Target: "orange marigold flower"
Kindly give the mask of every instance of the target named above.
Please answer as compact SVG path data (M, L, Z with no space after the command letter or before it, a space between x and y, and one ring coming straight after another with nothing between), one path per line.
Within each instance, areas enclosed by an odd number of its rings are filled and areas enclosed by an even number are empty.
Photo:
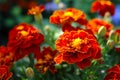
M8 46L12 48L11 51L13 51L15 54L15 60L17 60L24 57L26 55L27 55L32 52L35 53L36 58L37 58L41 55L39 55L40 47L39 48L40 44L44 41L44 36L40 33L38 29L37 30L34 26L24 23L22 23L18 25L12 29L9 33L9 37Z
M12 73L10 72L9 71L9 67L4 65L0 66L0 80L8 80L12 77Z
M107 70L107 75L105 76L104 80L120 80L120 65L116 64L118 65L116 65L111 68Z
M36 15L43 12L45 8L44 7L43 5L39 5L41 6L36 6L28 10L28 14L35 15Z
M48 70L49 70L53 73L57 72L56 71L55 66L54 58L57 52L57 50L53 50L49 47L45 48L44 46L44 49L41 53L42 57L41 55L41 59L40 57L39 59L35 65L35 66L40 72L44 73Z
M100 15L104 16L106 12L108 12L112 15L114 15L115 11L115 7L113 3L111 1L107 0L98 0L92 3L91 12L99 12Z
M87 31L83 30L79 30L77 31L73 31L67 32L67 31L62 34L64 35L61 35L58 39L57 41L56 39L56 49L61 53L57 55L54 60L55 60L56 63L62 63L60 62L65 61L71 64L76 63L79 68L83 69L89 66L90 66L91 62L91 60L95 59L99 59L101 56L101 49L96 39L92 33L90 31L86 30Z
M101 20L96 18L94 19L90 19L92 20L88 21L86 28L91 30L94 34L97 34L99 29L100 29L101 26L104 26L105 27L107 31L105 35L107 38L109 34L109 32L113 29L113 25L104 21L105 20Z
M8 48L4 46L0 46L0 65L4 65L11 66L11 64L12 64L14 60L13 59L13 53L9 52L9 48Z
M86 16L84 12L80 10L73 8L69 8L64 11L65 10L56 10L50 17L50 22L54 24L62 24L74 22L78 22L78 23L83 25L87 23Z

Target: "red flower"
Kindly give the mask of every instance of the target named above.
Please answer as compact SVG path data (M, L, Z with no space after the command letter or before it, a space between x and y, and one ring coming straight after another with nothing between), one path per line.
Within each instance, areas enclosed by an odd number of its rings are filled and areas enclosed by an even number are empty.
M8 80L12 77L12 73L10 72L9 71L9 67L4 65L2 66L0 66L0 80Z
M99 29L100 29L101 26L104 26L105 27L107 31L105 36L108 37L109 36L109 32L113 29L113 25L104 21L105 20L101 20L96 18L94 19L93 19L89 21L88 22L86 28L91 30L94 34L97 34Z
M55 62L58 63L62 63L60 62L65 61L71 64L76 63L78 67L82 69L87 67L90 66L91 62L90 64L91 60L95 59L99 59L101 56L101 50L96 39L91 32L86 30L87 31L81 30L76 31L64 32L64 34L60 36L58 40L56 42L56 49L61 53L59 54L55 57Z
M81 29L78 25L78 27L74 27L70 24L69 23L67 24L67 23L62 26L62 30L63 32L68 31L76 30L80 30Z
M108 0L98 0L92 3L91 13L92 12L99 12L100 15L104 16L106 12L108 12L112 15L114 15L115 9L114 3L113 5L112 2Z
M43 5L39 5L41 6L36 6L28 10L28 14L35 15L36 15L43 12L45 8L44 7Z
M50 22L54 24L64 24L74 22L78 22L78 23L83 25L87 23L85 22L87 22L85 13L84 13L80 10L73 8L69 8L64 11L65 10L56 10L50 18Z
M0 46L0 65L4 65L11 66L11 64L12 64L14 60L13 59L13 55L14 57L13 53L9 52L9 48L8 48L4 46Z
M49 70L53 73L57 72L56 71L55 67L54 64L55 66L54 58L57 52L57 50L53 50L49 47L45 48L44 46L44 49L41 53L42 57L41 55L41 59L40 57L39 59L35 65L35 66L40 72L44 73L48 70Z
M104 79L105 80L120 80L120 65L116 65L111 68L107 70L107 74Z
M41 47L39 47L42 42L44 41L44 37L36 28L31 25L25 24L27 23L23 23L21 24L20 24L13 28L9 33L9 37L8 46L12 48L12 50L15 54L15 60L17 60L24 57L25 56L32 52L36 54L34 55L38 58L40 55L39 56L40 48Z

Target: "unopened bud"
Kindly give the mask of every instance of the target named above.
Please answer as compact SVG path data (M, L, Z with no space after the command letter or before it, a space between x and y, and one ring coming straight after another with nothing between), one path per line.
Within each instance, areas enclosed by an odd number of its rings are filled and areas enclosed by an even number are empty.
M58 4L60 3L60 0L54 0L55 3Z
M119 34L115 34L114 40L116 44L120 44L120 38Z
M111 17L111 16L110 12L106 12L104 16L105 17Z
M109 39L112 39L113 41L114 37L115 30L111 30L109 33Z
M98 35L103 36L105 35L107 30L106 31L106 27L102 26L101 26L98 31Z
M106 12L104 16L104 20L109 23L111 22L111 16L110 12Z
M50 30L50 26L48 25L46 25L45 28L46 31L49 31Z
M67 68L69 66L66 64L61 65L65 68Z
M29 68L26 68L25 72L27 77L30 78L32 78L34 76L34 72L32 68L31 67L27 67Z
M55 64L55 68L57 69L61 69L62 68L60 64Z
M114 41L112 40L108 40L106 45L107 45L109 49L110 47L110 49L114 47Z
M102 58L101 58L97 60L99 64L103 64L104 63L104 59Z

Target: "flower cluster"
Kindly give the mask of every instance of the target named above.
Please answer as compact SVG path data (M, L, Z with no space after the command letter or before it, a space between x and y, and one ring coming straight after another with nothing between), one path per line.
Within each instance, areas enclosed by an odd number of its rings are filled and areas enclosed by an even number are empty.
M28 10L28 14L34 15L38 15L38 14L43 12L44 10L44 6L42 5L38 6L36 6Z
M10 72L9 71L9 67L4 65L0 66L0 80L8 80L12 77L12 73Z
M120 65L116 65L111 68L107 70L107 74L108 73L105 77L104 80L120 80Z
M26 74L23 78L22 80L27 80L26 78L33 80L48 80L51 76L51 80L75 80L73 79L78 80L98 80L98 77L100 77L104 75L104 80L120 80L120 71L119 58L119 54L115 54L120 52L120 29L115 29L114 31L114 26L110 21L112 20L109 20L112 15L114 15L114 6L110 0L97 0L92 3L92 6L91 11L94 12L98 12L101 16L98 18L88 19L85 13L81 10L74 8L69 8L62 10L61 9L54 11L52 15L50 17L50 23L55 24L57 25L50 25L54 27L56 26L60 26L60 28L55 28L55 31L52 27L51 29L48 25L45 29L46 24L45 26L42 21L43 21L42 13L45 9L43 5L32 7L32 8L28 10L28 14L33 15L37 24L38 28L30 24L25 23L21 23L15 26L14 27L14 28L10 30L8 37L8 41L7 46L0 46L0 80L8 80L15 77L21 77L21 75ZM20 64L18 63L23 61L24 62L25 60L25 65L22 65L20 74L16 74L16 71L12 70L10 73L10 68L12 69L14 68ZM105 69L111 66L116 65L111 68L106 71L105 73ZM61 34L58 33L57 30L61 30ZM112 58L110 57L115 57L116 59ZM68 79L65 78L67 75ZM18 78L18 80L21 79L22 78ZM43 74L38 74L38 73L42 73ZM24 71L22 74L22 70ZM13 63L16 62L15 64Z
M57 50L53 50L49 47L45 48L44 46L44 50L40 53L41 55L41 57L40 57L35 65L35 66L40 72L45 73L46 73L47 70L49 70L53 73L57 72L56 71L55 66L54 57L56 56L57 52Z
M59 50L60 54L57 54L59 55L55 58L55 62L58 63L62 63L60 62L65 61L71 64L76 63L79 68L83 69L89 66L90 66L91 62L91 60L95 59L99 59L101 56L101 50L99 45L96 39L93 34L89 31L85 30L79 30L77 31L65 32L60 36L56 42L56 49Z
M68 8L65 10L56 10L50 17L50 22L54 24L58 24L58 25L62 26L63 31L68 30L68 31L74 29L71 25L74 21L75 22L81 25L85 25L87 22L86 16L84 12L80 10L73 8ZM68 27L66 27L67 24Z
M110 23L108 23L103 20L95 18L96 19L92 19L88 21L86 28L92 30L93 33L96 34L97 34L99 29L100 29L100 27L104 26L106 29L107 30L105 36L108 37L109 36L109 32L113 29L113 25Z
M13 54L9 52L9 49L8 48L4 46L0 46L0 80L9 80L12 76L12 72L9 72L10 67L13 63Z
M31 53L32 52L35 54L36 58L40 57L39 51L40 53L40 49L39 45L44 41L44 37L40 32L40 31L31 25L24 23L22 23L18 25L13 28L9 33L9 38L8 45L11 49L11 52L13 52L15 56L15 58L14 56L15 60L18 60Z
M106 12L108 12L112 15L114 15L115 9L115 7L113 3L109 0L97 0L93 2L92 5L91 12L100 12L98 13L102 16L104 16Z

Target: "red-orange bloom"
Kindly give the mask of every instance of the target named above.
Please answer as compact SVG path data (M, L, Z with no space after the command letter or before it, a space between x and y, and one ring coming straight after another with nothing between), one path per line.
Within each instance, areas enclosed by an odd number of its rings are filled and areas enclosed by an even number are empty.
M41 6L36 6L28 10L28 14L35 15L37 15L43 12L45 8L44 7L43 5L39 5Z
M87 22L85 13L80 10L73 8L69 8L64 11L65 10L56 10L52 15L51 17L50 15L50 22L54 24L64 24L74 22L78 22L78 23L83 25L87 23L85 22Z
M83 69L89 66L90 66L91 62L91 60L95 59L99 59L101 56L101 49L96 39L90 31L86 30L87 31L81 30L77 30L79 31L64 32L64 34L60 36L58 40L56 42L56 49L61 53L57 55L54 60L55 60L56 63L62 63L60 62L65 61L71 64L76 63L79 68Z
M13 53L9 52L9 48L8 48L4 46L0 46L0 65L4 65L11 66L11 64L12 64L14 60L13 59Z
M0 66L0 80L8 80L12 77L12 73L10 72L9 71L9 67L4 65Z
M113 28L113 25L104 21L105 20L101 20L96 18L94 19L90 19L92 20L88 21L86 28L91 30L94 34L97 34L99 29L100 29L101 26L104 26L105 27L107 31L105 36L108 37L109 33Z
M44 41L44 36L40 33L38 29L37 30L34 26L24 23L22 23L18 25L12 29L9 33L9 37L8 46L11 47L13 52L15 52L15 60L17 60L24 57L26 55L27 55L32 52L36 54L34 55L38 58L39 57L40 47L39 48L40 44Z
M104 79L105 80L120 80L120 65L116 65L111 68L107 70L107 74Z
M53 73L57 72L56 71L55 66L54 58L57 52L57 50L53 50L49 47L45 48L44 46L44 49L41 53L42 57L41 55L41 59L40 57L39 59L35 65L35 66L41 73L45 73L48 69L49 70Z
M114 15L115 10L115 6L114 5L111 1L107 0L98 0L92 3L91 13L92 12L99 12L100 15L104 16L106 12L108 12L112 15Z

